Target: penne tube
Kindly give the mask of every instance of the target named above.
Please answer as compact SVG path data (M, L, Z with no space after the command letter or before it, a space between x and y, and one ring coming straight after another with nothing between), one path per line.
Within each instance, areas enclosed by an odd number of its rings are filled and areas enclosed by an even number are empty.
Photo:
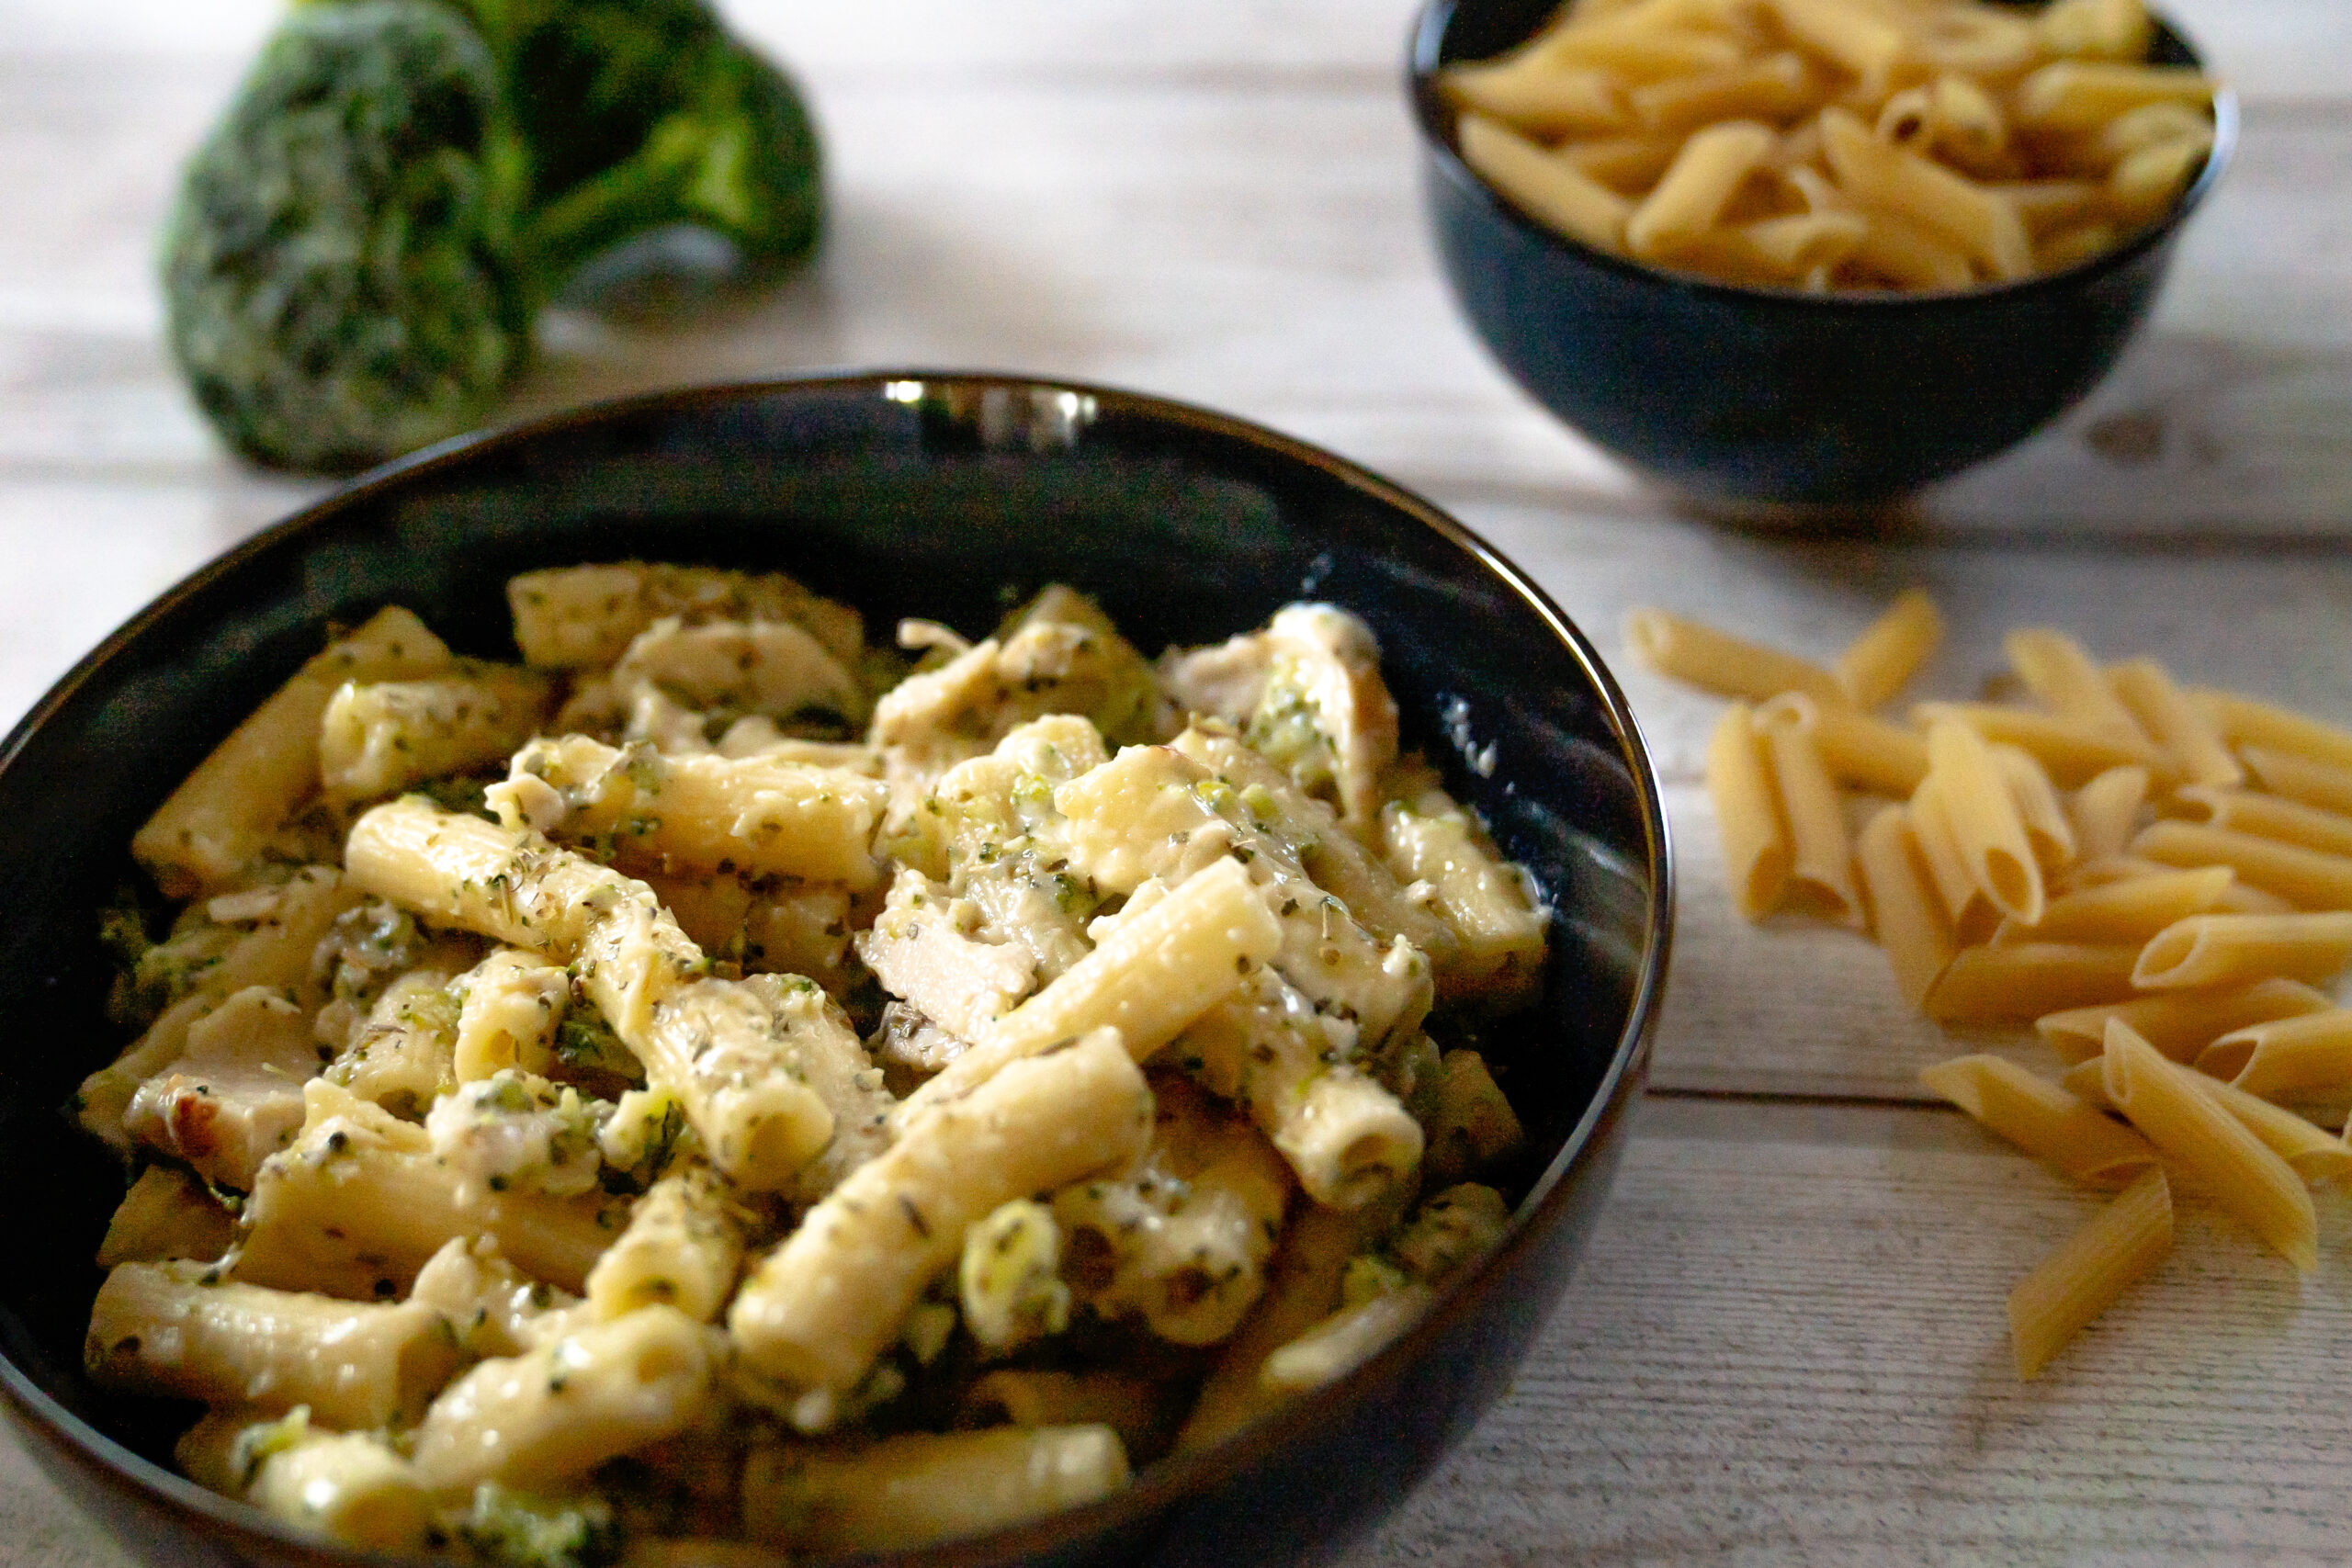
M1926 1010L1930 1019L1949 1024L2021 1024L2053 1011L2123 999L2132 993L2132 968L2140 950L2130 946L2083 945L2035 942L1999 947L1962 947L1931 990Z
M2266 1100L2320 1100L2352 1086L2352 1010L2334 1009L2240 1027L2218 1037L2194 1059L2198 1070Z
M2024 276L2033 266L2030 243L2017 212L1996 193L1925 158L1879 141L1866 125L1849 112L1834 107L1822 110L1820 122L1826 156L1841 186L1863 203L1891 211L1956 243L1996 280Z
M1631 135L1573 142L1546 153L1622 195L1628 190L1646 191L1671 163L1683 139L1678 135Z
M1726 877L1736 908L1750 921L1760 920L1779 906L1787 890L1793 865L1793 847L1763 736L1747 705L1735 702L1715 727L1707 750L1705 774L1723 843Z
M2107 1096L2103 1055L2095 1055L2075 1065L2060 1076L2059 1086L2084 1103L2102 1112L2120 1114Z
M2169 1061L2121 1021L2109 1021L2105 1047L2105 1081L2109 1099L2141 1133L2168 1158L2178 1162L2225 1209L2304 1273L2317 1269L2316 1215L2310 1192L2291 1167L2197 1085L2200 1075Z
M2212 96L2212 83L2194 67L2061 60L2041 68L2020 83L2012 97L2011 111L2018 123L2043 130L2090 131L2131 110L2154 103L2209 105Z
M2054 228L2035 243L2035 264L2038 271L2045 273L2065 270L2114 249L2122 233L2112 222L2094 221Z
M2127 1185L2161 1160L2157 1150L2142 1136L2062 1088L1999 1056L1981 1054L1952 1058L1923 1068L1919 1078L1924 1087L2069 1179L2084 1185L2111 1189Z
M2150 1168L2013 1288L2007 1304L2013 1350L2020 1380L2035 1379L2064 1346L2164 1258L2172 1246L2172 1207L2166 1178L2161 1168Z
M2308 1182L2313 1184L2340 1178L2352 1171L2352 1145L2304 1117L2230 1084L2199 1074L2196 1086L2234 1117Z
M1976 274L1964 252L1937 233L1900 215L1881 209L1864 211L1867 226L1854 254L1854 260L1868 271L1900 288L1921 289L1965 289L1976 284Z
M1865 924L1863 906L1853 875L1853 856L1837 789L1801 716L1784 712L1781 721L1760 726L1792 845L1788 901L1797 910L1833 922L1859 928Z
M2030 928L2006 921L1992 940L1996 946L2029 941L2108 944L2143 944L2163 931L2188 916L2210 911L2233 881L2226 867L2159 873L2067 893L2050 901L2040 923Z
M2072 823L2066 816L2044 770L2021 748L2004 744L1989 749L2009 789L2010 796L2037 860L2047 874L2062 871L2076 859L2077 846Z
M1833 665L1833 674L1847 696L1860 709L1873 709L1892 699L1933 653L1943 635L1943 621L1928 592L1917 587L1905 591L1842 652Z
M1733 120L1707 127L1691 135L1652 192L1635 208L1626 223L1624 243L1631 254L1646 259L1666 259L1715 228L1738 188L1764 164L1778 141L1771 128L1756 120Z
M2149 939L2132 972L2134 985L2148 989L2218 985L2273 976L2324 985L2335 979L2352 960L2352 911L2274 915L2199 914L2184 918Z
M2009 201L2036 240L2096 218L2103 195L2103 187L2087 180L2054 178L1991 183L1991 186Z
M1953 841L1973 881L2003 913L2030 925L2040 921L2046 893L2041 869L2005 773L1987 743L1967 725L1947 719L1930 725L1928 739L1931 777L1952 831Z
M714 1171L697 1163L676 1168L658 1179L630 1211L627 1227L597 1260L585 1280L585 1297L597 1321L609 1322L639 1308L658 1304L675 1307L697 1324L714 1322L734 1287L744 1247L748 1219Z
M2297 981L2267 978L2229 986L2162 992L2118 1003L2096 1005L2051 1013L2034 1021L2037 1031L2059 1055L2071 1063L2095 1058L2103 1052L2107 1022L2119 1018L2174 1062L2189 1063L2218 1037L2246 1026L2320 1012L2334 1006L2326 995Z
M1841 784L1900 798L1908 797L1928 773L1926 739L1917 731L1841 705L1825 705L1802 693L1785 693L1762 705L1756 716L1764 724L1793 721L1808 728L1827 772Z
M2044 702L2058 716L2098 731L2138 742L2147 739L2133 716L2109 685L2107 676L2074 638L2050 628L2029 627L2013 630L2004 638L2004 649L2012 668L2029 691Z
M2236 759L2231 755L2212 723L2177 689L2163 665L2152 659L2139 659L2110 666L2105 672L2108 684L2143 733L2165 753L2172 773L2192 784L2233 787L2243 782L2244 771Z
M1873 7L1840 0L1770 0L1770 10L1786 32L1808 49L1864 79L1883 79L1905 58L1908 45L1904 28L1892 17Z
M2352 857L2352 818L2290 801L2227 788L2193 786L2174 792L2168 809L2190 822L2247 834L2331 855Z
M1951 920L1955 937L1963 947L1986 939L1999 923L2000 914L1973 878L1960 852L1937 781L1930 776L1914 791L1907 808L1916 839L1939 898Z
M2177 821L2159 821L2139 833L2129 847L2131 854L2174 866L2225 865L2232 869L2244 883L2280 897L2302 910L2352 909L2352 858L2303 849L2250 834Z
M2176 868L2129 854L2119 854L2074 867L2061 880L2064 891L2072 892L2162 874ZM2233 875L2211 907L2211 913L2291 913L2296 907L2283 898L2236 881ZM2222 866L2198 869L2230 869Z
M2069 807L2079 858L2088 863L2120 855L2137 830L2139 814L2147 798L2150 780L2148 769L2134 764L2108 769L2086 781L2075 795Z
M1777 52L1716 71L1664 79L1631 88L1624 96L1643 126L1656 132L1686 132L1719 121L1746 119L1777 121L1808 108L1815 99L1809 73L1803 57L1791 52Z
M1825 704L1843 703L1842 691L1827 671L1795 656L1734 637L1697 621L1645 606L1628 612L1624 625L1625 642L1639 660L1656 671L1722 695L1763 703L1786 691L1802 692Z
M1493 178L1470 148L1472 121L1488 129L1476 133L1482 140L1503 129L1532 147L1532 139L1614 130L1628 125L1634 118L1622 91L1605 71L1550 68L1516 60L1451 67L1438 77L1441 94L1462 113L1460 124L1465 159L1482 174Z
M1939 719L1955 719L1970 727L1989 742L2015 744L2034 756L2060 788L2077 788L2102 771L2135 763L2149 768L2153 775L2169 781L2169 770L2153 744L2143 739L2132 740L2098 731L2071 720L2026 709L1985 703L1923 703L1913 707L1912 721L1928 727Z
M2263 788L2293 802L2325 812L2352 817L2352 763L2340 767L2314 761L2295 752L2243 743L2237 753Z
M740 1507L743 1529L754 1538L800 1553L891 1552L996 1529L1096 1501L1127 1485L1129 1466L1117 1434L1104 1425L1039 1427L1003 1427L959 1434L905 1433L855 1447L756 1448L742 1469Z
M1110 1427L1130 1449L1146 1446L1159 1426L1158 1390L1148 1379L1105 1371L1076 1373L1001 1368L975 1379L957 1402L956 1426L972 1430L1004 1426L1029 1428L1093 1425Z
M1499 123L1479 115L1464 115L1457 124L1464 161L1505 196L1542 221L1583 243L1614 253L1626 249L1625 227L1634 206L1628 199Z
M1958 951L1951 925L1905 807L1889 805L1876 813L1859 838L1857 859L1872 913L1875 936L1893 969L1897 989L1915 1010L1923 1010L1935 984Z
M2257 747L2335 769L2352 770L2352 732L2241 694L2200 688L2188 694L2190 703L2214 724L2225 740L2236 748Z
M2138 62L2146 59L2153 40L2154 26L2143 0L2054 0L2032 19L2041 46L2052 55L2067 58Z

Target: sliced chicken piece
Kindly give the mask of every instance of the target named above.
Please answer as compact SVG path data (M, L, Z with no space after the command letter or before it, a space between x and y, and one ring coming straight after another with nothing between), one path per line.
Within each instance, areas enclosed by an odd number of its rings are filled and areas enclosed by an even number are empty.
M308 1017L276 988L255 986L237 991L188 1029L187 1050L171 1069L143 1082L134 1095L124 1125L133 1140L184 1160L215 1186L247 1190L262 1160L292 1142L303 1123L303 1086L322 1066Z
M894 880L883 911L871 929L855 936L856 951L885 988L962 1039L973 1039L1031 991L1035 976L1035 961L1025 946L981 942L970 934L980 922L980 910L968 901L952 898L945 888L917 871L906 870Z

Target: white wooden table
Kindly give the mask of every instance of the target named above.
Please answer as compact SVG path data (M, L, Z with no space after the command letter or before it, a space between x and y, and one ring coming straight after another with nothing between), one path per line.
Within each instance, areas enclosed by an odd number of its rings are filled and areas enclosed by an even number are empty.
M1655 599L1818 655L1833 649L1899 586L1929 585L1956 629L1929 682L1963 692L1993 666L1999 630L2024 620L2073 626L2103 654L2154 651L2199 680L2244 685L2352 723L2352 7L2335 0L2178 0L2174 8L2247 101L2239 164L2186 239L2154 328L2091 403L2020 452L1937 490L1897 531L1869 541L1733 535L1677 514L1515 393L1455 318L1422 236L1402 93L1403 0L734 0L733 13L802 73L830 141L833 230L813 273L715 318L660 329L558 320L518 410L681 381L887 362L1036 370L1133 386L1223 407L1335 448L1449 504L1540 579L1615 658L1623 609ZM1649 1104L1594 1249L1512 1394L1351 1563L2278 1562L2336 1557L2352 1511L2352 1406L2340 1380L2352 1317L2345 1205L2323 1201L2326 1266L2307 1282L2226 1225L2192 1213L2174 1260L2030 1387L2008 1369L2003 1295L2084 1203L1918 1094L1915 1069L1952 1047L1899 1009L1876 953L1833 933L1745 928L1729 916L1697 770L1712 706L1620 661L1658 757L1682 847L1682 927ZM162 359L150 248L176 167L271 18L271 0L0 0L0 724L155 591L317 489L247 472L215 450ZM0 1568L120 1561L0 1436Z

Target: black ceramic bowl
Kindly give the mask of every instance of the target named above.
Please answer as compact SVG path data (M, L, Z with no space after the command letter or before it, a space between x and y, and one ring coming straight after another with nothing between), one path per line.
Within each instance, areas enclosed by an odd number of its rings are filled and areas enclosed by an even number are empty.
M2163 218L2111 251L2052 274L1959 292L1826 296L1729 284L1653 268L1559 234L1499 196L1464 163L1434 75L1443 64L1494 57L1531 37L1558 10L1558 0L1429 0L1411 37L1408 82L1422 141L1424 197L1437 247L1459 304L1502 367L1542 405L1610 451L1683 492L1707 500L1838 504L1876 501L1905 492L2008 448L2075 404L2107 373L2151 308L2182 223L2220 177L2235 143L2237 103L2225 89L2215 96L2216 142L2202 169ZM2162 63L2201 63L2178 32L2160 24L2154 57Z
M1671 920L1665 821L1654 776L1623 696L1589 643L1525 577L1436 508L1331 456L1225 417L1136 395L1012 379L909 372L684 391L601 408L447 446L382 470L233 550L162 597L71 671L0 747L0 876L16 913L0 930L0 999L18 1046L0 1055L0 1210L19 1262L0 1275L0 1388L43 1466L136 1553L155 1563L356 1562L182 1481L166 1468L175 1411L105 1396L80 1375L80 1344L99 1273L90 1262L121 1176L58 1111L77 1082L119 1043L99 1015L107 970L96 941L100 903L130 871L124 845L175 780L320 644L327 627L393 601L413 608L463 652L512 656L502 583L520 570L626 556L785 570L866 611L872 626L916 614L982 632L1014 595L1058 579L1096 594L1142 648L1218 639L1305 594L1352 607L1376 628L1408 731L1539 878L1558 912L1544 1003L1498 1039L1496 1055L1532 1139L1508 1240L1411 1332L1359 1371L1210 1450L1150 1467L1121 1495L1028 1527L906 1556L919 1564L1304 1562L1335 1551L1396 1502L1498 1394L1564 1285L1609 1184L1662 987ZM1463 761L1492 746L1492 769Z

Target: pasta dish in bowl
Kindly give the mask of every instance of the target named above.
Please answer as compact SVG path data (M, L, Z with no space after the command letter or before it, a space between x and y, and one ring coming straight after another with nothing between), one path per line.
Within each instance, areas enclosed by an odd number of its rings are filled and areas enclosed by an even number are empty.
M246 546L164 600L68 679L11 742L0 794L140 713L160 762L72 826L91 835L49 942L57 1019L90 1039L72 1100L83 1130L136 1164L48 1222L107 1271L12 1302L9 1391L61 1473L153 1547L189 1529L260 1540L548 1562L848 1549L1129 1562L1201 1533L1274 1550L1366 1522L1499 1387L1597 1203L1664 960L1663 827L1637 738L1597 660L1532 590L1437 513L1333 460L1216 417L1104 391L907 375L675 394L509 433L390 470ZM147 883L111 897L117 827ZM1396 1399L1429 1407L1414 1433L1382 1433ZM165 1456L242 1509L163 1475ZM30 1133L77 1171L107 1161ZM90 950L103 911L120 977Z

